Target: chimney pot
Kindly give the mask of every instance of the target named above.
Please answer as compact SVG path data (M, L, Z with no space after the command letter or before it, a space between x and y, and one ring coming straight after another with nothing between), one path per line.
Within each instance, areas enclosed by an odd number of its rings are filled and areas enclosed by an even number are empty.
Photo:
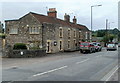
M74 23L76 24L77 22L77 20L75 16L74 15L73 22Z
M53 17L57 18L55 17L57 17L57 13L56 8L49 8L49 11L47 12L48 16Z
M65 13L64 18L65 21L70 22L70 16Z

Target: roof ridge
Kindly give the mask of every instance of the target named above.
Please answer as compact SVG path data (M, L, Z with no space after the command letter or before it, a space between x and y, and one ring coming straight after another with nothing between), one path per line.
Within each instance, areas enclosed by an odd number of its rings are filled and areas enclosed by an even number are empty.
M39 22L44 23L45 22L55 24L59 24L70 27L78 28L82 29L89 30L85 25L77 24L71 22L67 22L67 21L57 18L53 17L50 17L46 15L40 14L34 12L30 12L27 14L32 14Z
M76 24L72 22L68 22L59 18L51 17L41 14L33 12L29 12L32 14L35 14L43 16L50 18L56 19L64 22L77 25L84 26L86 25Z

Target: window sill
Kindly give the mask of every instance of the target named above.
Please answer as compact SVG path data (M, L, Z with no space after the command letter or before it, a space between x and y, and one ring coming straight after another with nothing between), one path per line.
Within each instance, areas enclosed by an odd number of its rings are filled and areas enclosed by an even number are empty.
M71 37L68 37L69 40Z
M31 35L39 35L39 33L28 33Z
M60 36L58 37L62 38L64 37Z
M10 33L10 35L19 35L15 33L14 33Z

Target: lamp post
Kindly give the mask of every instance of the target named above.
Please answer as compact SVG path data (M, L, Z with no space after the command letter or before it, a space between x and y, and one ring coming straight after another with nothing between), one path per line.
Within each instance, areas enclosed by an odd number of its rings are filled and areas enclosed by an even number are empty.
M105 41L105 45L104 46L106 47L108 43L108 19L106 19L106 32L105 37L106 35Z
M93 29L92 24L92 17L93 19L92 12L92 8L94 7L103 6L101 5L95 5L91 6L91 42L92 40L92 27Z

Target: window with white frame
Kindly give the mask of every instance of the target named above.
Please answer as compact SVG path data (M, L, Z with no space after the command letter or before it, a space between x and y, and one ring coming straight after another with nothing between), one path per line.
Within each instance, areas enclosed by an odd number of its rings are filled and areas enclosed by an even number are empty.
M72 37L71 36L70 28L68 28L68 38Z
M76 40L74 38L74 46L76 46Z
M74 29L74 37L76 37L76 31Z
M70 49L70 40L68 40L68 49Z
M29 27L29 33L32 34L39 34L39 27Z
M92 39L92 35L90 31L90 41Z
M59 29L59 37L63 37L63 30L61 26Z
M18 28L16 27L12 27L11 29L10 27L9 34L18 34Z
M81 31L79 31L79 40L81 37Z
M85 38L88 39L88 32L86 32Z

